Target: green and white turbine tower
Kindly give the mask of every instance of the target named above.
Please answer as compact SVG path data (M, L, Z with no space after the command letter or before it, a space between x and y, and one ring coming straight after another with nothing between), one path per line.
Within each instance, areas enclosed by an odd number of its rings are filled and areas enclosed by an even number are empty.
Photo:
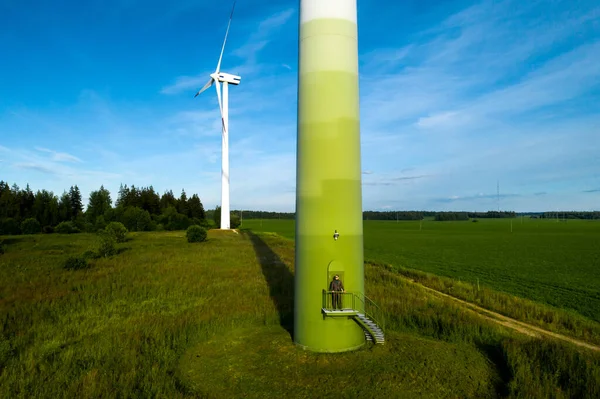
M323 294L334 274L339 274L347 291L364 293L364 281L359 102L357 24L357 0L300 0L299 65L297 153L295 288L294 342L304 349L319 352L341 352L357 349L365 344L365 336L361 327L350 317L325 317L322 312Z

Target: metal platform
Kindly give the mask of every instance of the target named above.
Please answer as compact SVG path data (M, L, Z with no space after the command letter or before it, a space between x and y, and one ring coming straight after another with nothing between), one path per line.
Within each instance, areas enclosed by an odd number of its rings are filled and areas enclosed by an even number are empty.
M322 308L322 313L326 315L331 317L340 316L354 316L358 315L359 311L352 309L344 309L338 310L328 309Z

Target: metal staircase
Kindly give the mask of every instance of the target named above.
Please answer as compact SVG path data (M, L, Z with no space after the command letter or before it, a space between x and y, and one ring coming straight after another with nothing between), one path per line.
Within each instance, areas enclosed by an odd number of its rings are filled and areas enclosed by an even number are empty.
M379 326L367 316L361 313L359 313L355 316L355 320L362 326L365 333L365 337L367 341L373 342L377 344L384 344L385 338L383 329Z
M365 334L365 339L376 344L384 344L385 340L384 327L385 329L385 321L381 309L371 300L363 294L359 292L335 292L323 290L323 300L322 313L327 317L347 317L351 318L361 326Z

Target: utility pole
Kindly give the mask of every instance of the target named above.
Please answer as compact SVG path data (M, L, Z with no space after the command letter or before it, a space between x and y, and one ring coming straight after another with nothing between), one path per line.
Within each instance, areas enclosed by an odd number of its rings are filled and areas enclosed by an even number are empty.
M499 180L497 180L497 202L498 214L500 211L500 195Z

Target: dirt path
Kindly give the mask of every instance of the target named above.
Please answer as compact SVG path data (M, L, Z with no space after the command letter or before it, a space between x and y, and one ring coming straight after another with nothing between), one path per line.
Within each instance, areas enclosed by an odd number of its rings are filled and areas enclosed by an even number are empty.
M580 340L546 330L542 328L525 323L484 308L469 302L457 298L431 288L427 287L408 278L401 276L401 278L414 284L436 295L447 298L459 303L480 316L488 320L514 330L518 332L529 336L536 337L546 336L565 341L573 344L582 347L595 351L600 351L600 347Z

